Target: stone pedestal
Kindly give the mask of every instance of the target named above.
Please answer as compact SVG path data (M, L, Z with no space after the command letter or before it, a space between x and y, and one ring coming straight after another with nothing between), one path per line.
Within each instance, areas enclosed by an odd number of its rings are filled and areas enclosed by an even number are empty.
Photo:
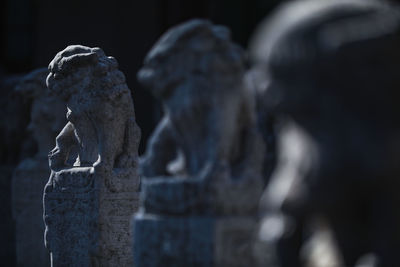
M242 217L228 216L224 217L208 216L187 216L183 217L175 216L161 216L146 214L137 214L134 219L134 234L135 238L134 255L137 266L147 266L151 267L162 266L255 266L253 254L253 244L254 230L256 227L256 219L249 217Z
M57 172L53 172L45 189L44 200L45 206L46 244L51 252L52 266L131 266L133 260L131 251L130 216L137 210L138 192L109 192L100 186L101 176L96 175L94 167L77 167Z
M44 227L43 218L43 211L42 198L44 185L46 184L50 171L49 171L46 158L33 158L22 161L14 172L12 182L12 197L13 217L15 221L16 229L16 252L17 266L50 266L50 259L49 254L44 245L43 238Z
M94 186L94 181L93 168L76 168L52 174L48 183L45 188L44 199L44 221L46 225L45 241L51 255L52 266L90 266L94 259L96 252L96 241L98 238L98 200ZM68 181L80 181L80 190L73 190L74 188L65 187Z
M132 243L132 234L130 224L131 216L138 210L138 192L124 192L122 193L114 193L100 194L100 206L99 231L99 251L96 257L100 266L133 266Z
M133 232L135 237L135 244L133 249L135 260L138 266L212 266L214 261L214 238L215 220L211 217L201 216L185 217L163 216L144 214L135 215Z
M150 179L145 177L142 181L141 210L133 218L133 227L134 245L133 249L136 266L246 266L257 266L254 254L255 237L257 226L257 217L252 214L236 212L225 214L217 207L221 207L221 199L216 198L210 194L210 188L202 179L169 179L164 176ZM233 190L227 186L226 191Z

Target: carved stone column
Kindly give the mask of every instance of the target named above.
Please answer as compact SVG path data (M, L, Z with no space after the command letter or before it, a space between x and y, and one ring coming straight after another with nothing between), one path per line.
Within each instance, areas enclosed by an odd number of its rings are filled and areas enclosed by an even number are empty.
M68 107L67 117L68 122L56 139L56 146L49 154L51 175L44 192L44 218L46 226L46 246L51 251L52 266L131 266L133 262L131 247L131 238L129 225L130 217L137 209L139 180L137 173L137 150L140 137L140 130L136 124L133 104L130 91L126 84L124 74L118 70L118 65L114 57L107 57L100 48L91 48L77 45L70 46L58 53L49 66L50 73L47 79L48 88L65 99Z

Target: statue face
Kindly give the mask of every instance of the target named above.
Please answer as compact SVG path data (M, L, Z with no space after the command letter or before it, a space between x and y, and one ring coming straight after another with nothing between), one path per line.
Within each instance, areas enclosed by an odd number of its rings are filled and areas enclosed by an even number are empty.
M92 74L89 67L81 67L70 73L64 73L50 72L46 79L46 83L49 89L49 90L67 100L69 99L72 94L86 88L91 82Z
M150 89L154 96L161 99L164 99L172 93L176 87L177 87L183 82L185 77L191 72L190 68L186 67L187 63L184 61L184 57L183 53L177 53L173 55L156 55L146 61L144 66L141 69L138 74L138 79L140 83L141 83Z

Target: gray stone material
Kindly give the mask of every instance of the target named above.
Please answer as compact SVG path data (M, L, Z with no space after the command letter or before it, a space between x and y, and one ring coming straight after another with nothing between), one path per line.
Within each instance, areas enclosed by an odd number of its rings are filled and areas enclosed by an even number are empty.
M133 251L138 266L212 266L214 262L214 241L215 219L211 217L201 217L197 216L189 217L146 215L142 214L135 217L135 226L134 231L135 241Z
M150 88L151 92L163 102L165 115L149 141L147 150L141 162L141 171L143 176L151 180L162 179L157 182L148 181L158 187L160 182L175 188L175 183L170 181L169 177L174 178L180 177L184 180L175 179L177 183L196 183L206 191L204 201L210 201L207 208L215 207L218 214L241 213L250 213L256 210L263 183L260 172L264 149L264 144L260 135L257 131L252 92L244 86L244 58L242 50L230 41L229 30L221 26L214 26L209 21L193 20L170 30L163 35L146 57L144 66L138 74L139 80ZM184 201L183 205L190 205L191 201ZM148 183L145 178L143 184ZM150 198L156 197L153 193ZM159 193L163 196L162 189ZM181 191L177 188L176 193Z
M400 115L399 95L400 81L400 7L383 1L367 0L340 0L334 1L300 0L285 3L269 18L260 25L252 42L250 54L258 70L263 73L268 83L265 93L266 107L277 119L279 126L277 145L277 165L262 199L262 209L265 216L260 233L265 242L275 247L278 266L303 266L306 249L304 234L308 229L313 230L308 234L316 236L314 231L323 228L331 229L339 254L336 260L340 266L400 266L397 247L400 243L399 181L400 169L399 123L397 119ZM363 265L368 257L371 264Z
M241 266L256 266L255 257L253 257L255 230L257 223L256 219L247 217L225 216L221 217L213 216L160 216L152 214L138 214L135 219L135 225L134 229L135 243L133 250L136 261L140 266Z
M19 164L14 172L12 180L12 196L13 216L16 226L16 258L17 266L50 266L50 259L49 254L44 245L43 240L44 225L43 222L43 207L42 203L43 195L43 188L47 181L50 172L48 166L47 154L53 145L57 133L62 127L65 122L64 114L67 106L58 98L49 94L46 87L46 78L48 74L48 70L44 68L33 71L23 77L16 87L15 90L28 99L32 99L31 116L27 131L31 133L35 141L38 151L35 156L24 160Z
M4 266L16 266L15 222L12 217L12 178L14 170L20 161L28 157L32 157L35 153L31 145L35 144L26 131L30 118L30 102L20 94L16 92L15 87L24 75L5 75L0 67L0 162L0 203L0 214L2 214L2 219L0 225L0 248L0 257Z
M274 101L274 97L267 95L266 92L269 82L268 77L265 77L265 72L260 70L256 68L250 68L245 75L245 80L246 86L252 90L255 99L256 107L257 120L257 124L259 131L262 135L266 148L266 152L264 157L263 170L263 174L265 182L265 185L267 185L270 179L272 173L276 164L276 155L277 157L276 148L276 144L277 140L276 131L275 118L272 112L269 110L267 106L269 102Z
M139 181L137 173L137 150L140 137L140 129L136 124L133 104L130 91L126 84L124 75L118 68L117 61L112 57L107 57L101 49L76 45L68 47L57 54L49 66L50 73L46 80L49 90L65 99L68 108L67 117L68 122L56 139L56 146L49 154L49 160L51 175L44 192L44 220L46 225L45 242L51 253L53 266L129 266L133 264L129 223L130 217L137 209Z
M241 48L231 42L229 30L222 26L217 26L206 20L193 20L170 29L164 34L147 55L143 68L138 72L138 79L163 103L164 117L158 125L148 143L146 152L141 161L140 171L143 176L141 202L141 213L134 218L134 232L142 232L141 236L151 235L153 230L148 224L155 224L166 231L159 243L149 240L146 251L140 249L135 251L136 265L141 266L164 266L144 255L158 255L163 253L162 243L166 235L174 235L175 230L181 233L174 242L184 247L192 245L190 236L197 236L192 231L203 231L187 227L194 221L209 218L215 223L203 227L212 227L207 232L212 232L204 246L200 246L194 251L189 252L193 266L229 266L232 251L243 245L242 239L228 239L225 226L217 227L218 222L229 216L243 216L250 220L256 220L258 202L264 186L262 168L264 153L264 143L257 129L253 95L251 90L244 85L244 54ZM169 266L185 266L189 261L176 255L169 262ZM135 249L139 248L145 240L135 238ZM169 227L175 219L183 222L179 226ZM247 266L251 262L235 261L241 266ZM144 218L148 215L155 215L150 222ZM213 246L213 255L209 254L209 243ZM226 251L219 246L230 247Z

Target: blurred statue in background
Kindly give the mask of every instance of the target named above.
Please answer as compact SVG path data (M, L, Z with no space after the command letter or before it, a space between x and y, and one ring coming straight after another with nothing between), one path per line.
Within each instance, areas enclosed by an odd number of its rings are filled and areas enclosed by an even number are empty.
M139 81L150 89L153 95L163 102L164 116L147 144L147 150L141 161L142 187L141 205L142 211L134 220L134 252L136 266L253 266L252 247L258 204L264 184L262 173L264 145L261 135L257 131L253 97L251 91L244 84L244 62L243 51L236 45L231 42L229 29L221 26L216 26L205 20L193 20L170 29L164 34L147 55L144 66L138 74Z
M262 204L265 217L259 234L262 240L274 243L279 266L302 266L306 265L300 254L307 254L307 248L304 244L308 233L313 231L312 221L318 220L329 226L337 251L336 264L343 266L400 266L400 259L397 251L400 244L400 195L398 191L400 184L400 125L397 120L400 115L400 48L400 12L398 7L387 4L383 1L345 0L331 1L305 0L291 2L281 7L270 20L261 24L255 35L250 50L252 59L258 70L265 73L265 97L268 101L265 106L275 118L279 129L277 142L278 162L270 182L262 198Z
M0 193L1 197L0 214L2 214L2 225L0 228L0 247L3 247L0 251L0 257L4 266L16 266L16 260L15 227L15 222L12 217L12 194L11 190L13 173L17 165L24 159L28 157L33 157L35 153L35 145L33 139L29 135L26 130L30 120L30 99L28 99L15 90L16 84L25 76L20 74L14 75L6 74L1 62L0 65Z
M44 191L44 218L46 226L45 241L51 253L53 266L129 266L133 264L129 223L131 214L136 210L139 184L137 172L137 150L140 137L140 130L136 124L133 104L130 91L126 84L124 75L118 68L117 61L112 57L107 57L101 49L76 45L68 47L57 54L49 66L50 73L47 78L48 89L61 97L67 102L67 123L56 139L56 147L49 153L49 162L52 173Z
M48 166L48 162L47 155L54 144L54 139L62 128L65 122L65 115L66 105L60 99L50 94L47 90L46 83L46 79L48 72L47 68L35 70L23 77L14 89L20 94L31 100L31 115L28 130L32 135L38 150L35 156L24 160L18 165L14 172L12 182L12 199L13 215L16 225L16 250L17 266L50 266L50 259L47 251L43 243L43 230L44 232L42 203L43 193L43 188L47 181L50 172Z
M251 68L246 71L245 80L246 86L250 89L255 100L255 106L257 121L257 127L262 136L263 140L265 144L265 151L263 167L263 172L264 182L266 186L268 184L276 163L276 143L275 120L273 115L271 111L267 107L270 101L269 97L265 92L268 83L268 79L265 76L265 71L261 70L257 68Z

